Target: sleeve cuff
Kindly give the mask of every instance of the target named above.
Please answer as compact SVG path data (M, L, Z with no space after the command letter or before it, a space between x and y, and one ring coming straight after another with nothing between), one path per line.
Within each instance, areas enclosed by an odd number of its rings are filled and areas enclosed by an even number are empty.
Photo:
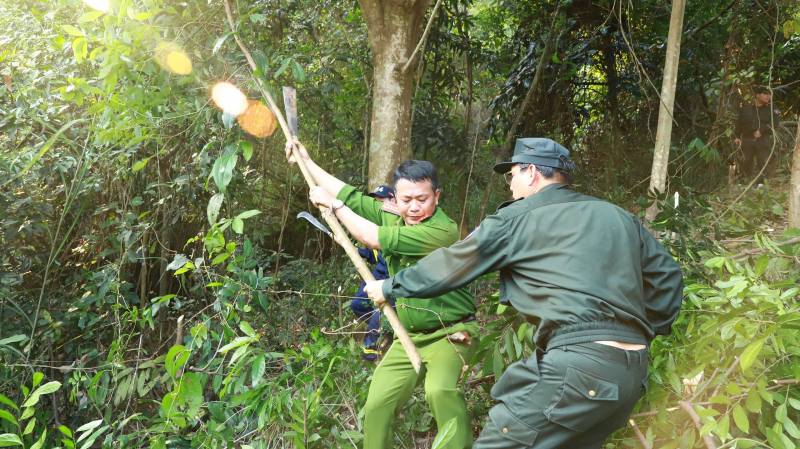
M388 301L392 301L396 300L396 299L392 291L394 281L395 277L391 277L386 279L382 286L382 291L384 298Z

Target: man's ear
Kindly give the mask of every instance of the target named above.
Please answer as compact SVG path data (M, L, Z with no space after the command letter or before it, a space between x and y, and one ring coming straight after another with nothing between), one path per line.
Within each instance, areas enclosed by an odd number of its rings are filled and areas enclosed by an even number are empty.
M438 205L439 203L440 189L437 189L435 192L434 198L435 200L435 204Z

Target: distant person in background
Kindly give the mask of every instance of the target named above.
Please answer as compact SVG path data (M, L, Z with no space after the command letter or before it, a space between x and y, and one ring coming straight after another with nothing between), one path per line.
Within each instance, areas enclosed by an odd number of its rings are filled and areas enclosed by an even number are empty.
M358 319L368 322L367 333L363 340L362 357L366 360L372 362L376 360L378 355L377 344L380 337L381 315L363 290L367 282L363 281L351 303L351 308ZM376 280L385 279L389 277L387 264L380 250L366 249L358 249L360 256L375 267L372 273ZM382 185L367 195L380 202L394 202L395 194L391 187Z
M740 112L733 131L735 136L734 144L742 150L743 156L741 162L741 166L746 182L752 181L753 176L758 175L756 182L759 186L763 186L764 179L771 174L771 165L766 163L775 160L777 155L772 152L772 136L774 132L774 127L780 123L780 117L777 109L774 109L771 103L771 92L768 86L758 86L755 90L755 98L754 102L743 106Z

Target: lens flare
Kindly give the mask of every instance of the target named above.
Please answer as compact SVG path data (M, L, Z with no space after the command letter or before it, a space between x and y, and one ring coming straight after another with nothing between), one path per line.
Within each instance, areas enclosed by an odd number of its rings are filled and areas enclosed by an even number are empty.
M219 82L212 88L212 98L215 104L221 109L231 115L237 116L245 112L248 106L248 100L244 93L231 83L225 82Z
M156 48L156 61L163 69L175 74L182 75L188 75L192 69L192 62L188 56L179 45L169 42L161 42Z
M108 12L110 9L110 4L109 0L83 0L85 4L96 10L104 12Z
M247 132L252 135L259 138L264 138L273 134L276 128L276 123L275 116L268 107L261 102L256 100L248 100L248 106L245 112L236 118L242 128Z

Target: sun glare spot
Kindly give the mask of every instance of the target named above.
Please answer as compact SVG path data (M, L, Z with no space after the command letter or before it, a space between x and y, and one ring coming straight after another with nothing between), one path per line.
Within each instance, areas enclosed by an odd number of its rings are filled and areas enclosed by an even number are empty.
M190 59L180 46L174 43L162 42L156 47L156 61L163 69L175 74L182 75L188 75L192 69L192 63Z
M83 0L85 4L96 10L104 12L108 12L110 9L110 4L109 0Z
M242 128L247 132L252 135L259 138L264 138L273 134L276 128L276 122L275 117L268 107L258 100L248 100L248 106L245 112L236 118Z
M219 82L212 88L212 98L215 104L221 109L231 115L237 116L245 112L248 106L247 98L244 93L231 83L225 82Z

